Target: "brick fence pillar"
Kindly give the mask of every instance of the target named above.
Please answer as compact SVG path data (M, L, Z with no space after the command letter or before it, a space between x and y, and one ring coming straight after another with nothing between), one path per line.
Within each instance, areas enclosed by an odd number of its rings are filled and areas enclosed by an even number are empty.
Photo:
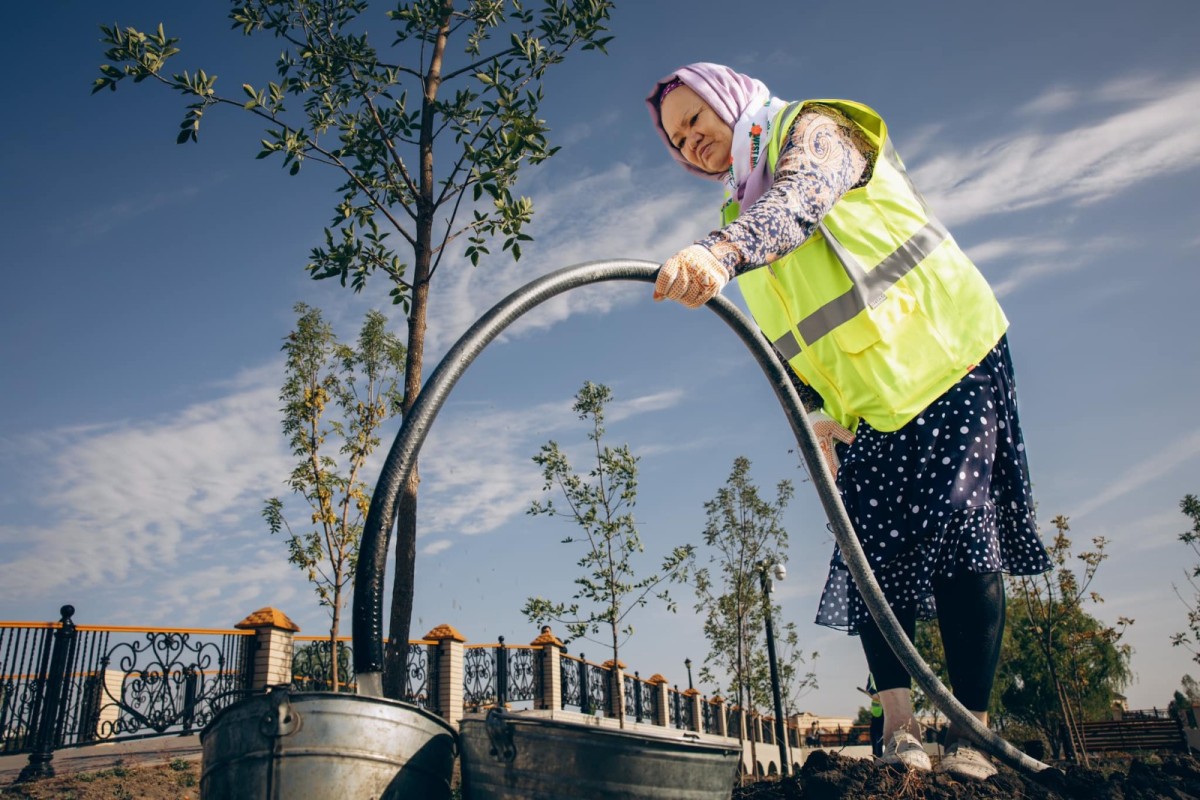
M714 734L722 736L729 736L728 729L728 722L726 714L725 699L717 695L709 701L712 707L712 713L714 716L715 727Z
M537 696L534 702L536 709L562 710L561 655L566 646L552 633L550 625L541 627L540 635L531 642L531 646L540 648L539 659L541 673Z
M450 723L457 725L464 715L464 702L465 638L449 624L441 624L425 635L424 639L435 642L437 682L436 712Z
M683 691L685 701L691 705L691 712L692 725L691 730L698 732L703 732L703 706L704 702L699 691L693 688Z
M655 716L652 723L662 727L670 727L669 688L667 678L657 673L647 680L648 684L652 685L655 698Z
M234 626L237 630L254 630L253 653L250 664L249 688L253 691L262 690L269 686L289 686L292 681L292 661L294 649L294 637L301 629L282 612L272 607L265 607L256 611Z

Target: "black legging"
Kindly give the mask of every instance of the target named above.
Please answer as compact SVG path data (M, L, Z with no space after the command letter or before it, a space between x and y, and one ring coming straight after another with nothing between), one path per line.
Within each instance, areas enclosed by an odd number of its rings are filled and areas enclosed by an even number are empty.
M1002 573L967 573L951 578L940 578L933 581L934 596L953 695L970 711L987 711L999 658L1005 619L1005 597ZM872 618L862 625L859 630L865 655L878 690L911 687L910 677L902 664L889 647ZM910 641L914 637L916 610L912 608L896 613L898 620Z

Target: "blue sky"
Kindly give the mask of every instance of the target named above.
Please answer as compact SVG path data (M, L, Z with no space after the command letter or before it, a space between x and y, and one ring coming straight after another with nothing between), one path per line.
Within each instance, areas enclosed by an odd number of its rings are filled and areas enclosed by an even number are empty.
M690 60L722 61L761 78L781 98L848 97L880 111L917 183L992 283L1007 313L1042 529L1057 513L1070 516L1077 546L1105 535L1111 556L1096 581L1100 618L1131 617L1136 681L1126 692L1135 707L1163 706L1184 673L1199 669L1168 638L1186 621L1172 584L1182 585L1191 554L1175 537L1187 526L1177 502L1200 489L1200 423L1193 414L1200 385L1200 340L1194 322L1200 235L1200 62L1194 42L1200 7L1190 2L832 3L625 2L615 11L609 57L579 53L550 76L543 111L562 153L522 178L537 211L522 261L448 262L435 282L426 372L474 319L504 295L551 269L603 257L662 260L715 225L719 188L688 176L668 159L650 128L640 99L656 79ZM199 146L173 144L183 104L158 87L125 85L115 94L88 95L102 57L99 23L165 28L183 41L177 68L206 68L230 94L272 78L277 45L230 32L223 5L99 1L23 4L0 33L9 73L0 153L5 286L0 298L0 619L51 619L62 602L75 604L79 623L227 627L264 604L280 607L312 635L325 629L324 611L259 517L264 498L282 493L290 462L277 417L281 343L299 300L321 308L347 338L372 306L403 326L377 282L361 296L307 277L302 267L330 214L336 176L311 167L292 179L272 160L254 161L260 130L231 110L207 115ZM736 455L748 456L760 487L790 477L799 488L784 520L791 534L789 576L777 593L815 662L821 689L799 703L817 713L854 713L865 669L857 641L811 624L832 542L774 396L738 342L711 313L653 304L643 283L575 291L525 318L477 361L453 393L424 447L415 635L446 621L474 642L533 640L537 632L518 612L531 593L566 598L577 552L560 543L566 524L523 514L541 486L531 455L550 437L582 457L583 432L569 412L572 395L586 379L613 387L609 434L641 455L640 531L652 555L700 537L706 500L723 484ZM703 660L706 646L689 595L680 594L680 614L644 609L622 657L631 668L686 683L683 659ZM600 656L599 645L574 643L570 652Z

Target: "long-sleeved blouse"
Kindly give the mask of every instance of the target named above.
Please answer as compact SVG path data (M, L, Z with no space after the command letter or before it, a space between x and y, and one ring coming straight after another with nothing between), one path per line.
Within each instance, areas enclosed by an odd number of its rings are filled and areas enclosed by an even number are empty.
M795 120L778 158L771 187L733 222L697 242L711 251L733 277L752 269L771 263L806 241L824 216L847 191L869 180L874 158L874 150L859 129L840 112L830 107L816 105L805 109Z

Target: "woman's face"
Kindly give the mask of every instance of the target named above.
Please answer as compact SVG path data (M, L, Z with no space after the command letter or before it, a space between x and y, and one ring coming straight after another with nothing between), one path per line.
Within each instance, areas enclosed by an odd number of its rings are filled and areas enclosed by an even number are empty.
M688 163L710 173L721 173L729 168L731 156L732 130L698 94L686 85L682 85L669 92L662 102L660 108L661 123L670 141L680 152Z

